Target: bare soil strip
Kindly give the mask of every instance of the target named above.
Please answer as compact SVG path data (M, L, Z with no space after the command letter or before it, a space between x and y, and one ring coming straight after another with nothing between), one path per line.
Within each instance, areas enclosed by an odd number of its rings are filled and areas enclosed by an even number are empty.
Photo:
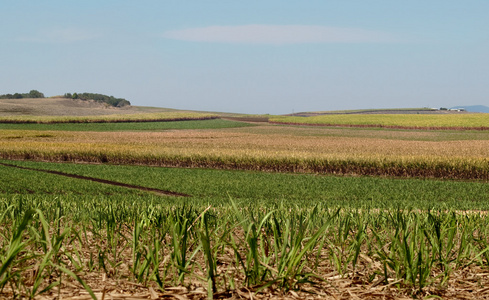
M25 170L29 170L41 172L63 176L71 178L86 180L117 186L122 187L141 190L142 191L147 191L152 192L163 195L179 197L190 197L192 196L187 194L153 188L141 186L134 185L113 181L91 177L73 174L66 173L57 171L47 170L32 168L13 165L4 163L0 163L3 166L16 168Z

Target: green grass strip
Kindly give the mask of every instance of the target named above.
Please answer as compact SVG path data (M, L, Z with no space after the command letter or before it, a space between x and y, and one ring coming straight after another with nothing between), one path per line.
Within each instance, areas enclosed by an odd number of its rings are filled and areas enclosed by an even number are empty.
M230 196L242 205L274 206L278 205L293 206L298 205L307 207L320 203L337 206L354 207L390 207L435 208L472 209L485 210L489 209L489 190L486 182L421 179L403 179L361 176L356 177L324 176L308 174L288 174L245 171L191 169L169 168L138 166L96 165L62 163L48 163L25 161L8 161L8 163L34 168L58 171L160 189L190 194L193 198L184 199L186 203L221 205L228 203ZM54 178L49 174L43 174L31 179L27 175L35 171L15 170L19 175L14 175L10 169L0 168L0 180L6 181L9 188L3 192L21 191L25 189L33 190L36 194L49 192L50 183L54 192L62 185L53 183ZM75 193L79 186L74 183L61 189ZM80 191L86 190L92 189L84 186ZM44 181L41 176L48 176ZM101 194L94 191L91 194ZM16 181L16 176L21 176Z

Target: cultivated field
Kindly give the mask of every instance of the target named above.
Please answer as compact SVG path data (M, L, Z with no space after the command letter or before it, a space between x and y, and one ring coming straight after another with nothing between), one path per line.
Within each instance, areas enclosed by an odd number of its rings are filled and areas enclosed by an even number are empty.
M217 118L217 115L204 113L182 112L165 112L161 113L149 113L127 114L112 114L96 116L20 116L0 117L0 123L7 124L48 124L71 123L69 124L78 123L112 123L145 122L159 122L172 121L195 120L200 120L213 119Z
M470 179L489 179L489 132L429 132L386 130L380 131L345 129L298 128L287 126L251 126L253 127L192 130L179 130L138 132L118 131L103 132L38 130L2 130L0 134L0 157L7 159L34 159L52 161L61 161L126 164L140 164L160 166L212 168L333 174L378 175Z
M193 121L157 122L0 124L0 254L0 296L4 298L69 299L147 299L167 298L188 299L222 298L245 299L402 299L431 297L448 299L489 298L489 236L487 211L489 207L489 131L477 131L310 127L256 123L216 119ZM479 126L475 119L469 119L466 128ZM426 115L416 125L434 121Z
M276 116L270 119L271 122L285 124L319 125L326 126L359 127L401 128L408 129L452 129L489 130L489 114L473 113L432 114L371 114L332 114L306 117L288 116Z

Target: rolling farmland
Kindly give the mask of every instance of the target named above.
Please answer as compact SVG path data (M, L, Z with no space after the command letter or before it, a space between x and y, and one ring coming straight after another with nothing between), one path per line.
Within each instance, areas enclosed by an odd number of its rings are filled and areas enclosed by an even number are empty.
M178 130L155 132L97 132L75 131L2 130L0 137L0 157L7 159L35 159L53 161L96 162L123 164L141 164L162 166L211 168L334 174L378 175L470 179L489 179L489 134L485 132L475 132L461 138L459 133L403 131L388 130L384 131L361 131L344 129L328 130L289 127L285 126L253 126L255 127L194 130Z
M23 124L45 124L68 123L110 123L133 122L155 122L172 121L199 120L214 119L218 117L213 114L185 112L164 112L162 113L149 113L127 114L115 114L91 116L13 116L8 116L0 117L0 123Z
M125 295L143 299L162 297L213 298L345 298L392 299L434 297L450 298L472 296L483 298L488 296L489 240L488 221L489 191L486 187L489 176L489 131L467 129L484 126L482 119L452 119L454 127L463 127L465 131L443 130L389 129L387 120L383 128L339 128L252 124L218 119L170 122L145 122L163 120L148 116L130 119L124 123L92 123L96 118L39 119L39 123L55 124L19 123L0 124L0 212L0 293L2 297L101 299L124 299ZM402 116L394 126L405 127L434 128L443 123L429 115L412 115L411 125Z
M326 126L356 127L402 128L407 129L456 130L462 129L471 130L489 130L489 114L333 114L306 117L284 116L277 116L270 119L271 122L285 124L319 125Z

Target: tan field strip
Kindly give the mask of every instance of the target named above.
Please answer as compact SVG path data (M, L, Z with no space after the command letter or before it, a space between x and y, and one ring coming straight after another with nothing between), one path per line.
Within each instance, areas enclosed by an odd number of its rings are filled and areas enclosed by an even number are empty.
M34 159L56 161L103 162L126 164L144 164L166 166L224 168L296 172L308 172L377 175L412 176L448 178L489 179L489 140L479 138L472 140L432 140L438 134L412 131L353 131L343 130L335 135L323 130L285 127L259 126L251 128L208 130L181 130L158 132L77 132L6 130L0 131L0 154L1 158Z
M276 123L310 125L335 126L368 127L399 128L442 130L440 129L458 130L489 130L489 114L481 113L445 113L441 112L437 114L337 114L322 115L307 117L283 116L273 116L270 121Z

